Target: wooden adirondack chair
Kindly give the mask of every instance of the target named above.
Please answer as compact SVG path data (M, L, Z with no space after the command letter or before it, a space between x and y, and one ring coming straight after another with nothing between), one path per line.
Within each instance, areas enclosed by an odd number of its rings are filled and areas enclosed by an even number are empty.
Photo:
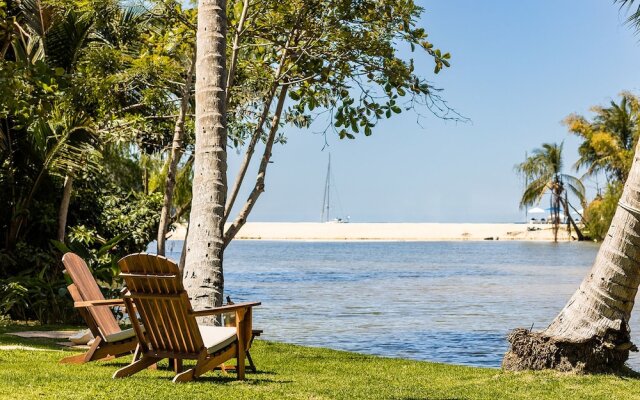
M165 358L174 359L175 376L172 382L180 382L192 380L233 358L237 359L236 373L239 380L243 380L245 372L245 356L252 339L252 307L262 304L258 302L234 304L201 311L194 311L182 283L182 279L178 266L164 257L150 254L139 253L125 256L118 263L127 288L124 295L124 300L130 315L135 315L131 311L135 307L146 330L144 333L137 318L132 318L133 327L139 339L141 358L114 373L113 378L119 378L129 376ZM232 311L236 312L236 327L226 327L202 326L197 324L196 317L214 315ZM182 372L182 363L183 359L196 359L195 367Z
M89 269L83 259L73 253L66 253L62 260L68 274L74 283L67 287L74 301L74 305L85 321L95 338L87 353L63 358L60 362L78 364L96 360L113 358L129 354L135 350L138 343L135 333L133 329L122 330L118 324L109 307L114 306L123 306L125 302L121 299L105 299Z

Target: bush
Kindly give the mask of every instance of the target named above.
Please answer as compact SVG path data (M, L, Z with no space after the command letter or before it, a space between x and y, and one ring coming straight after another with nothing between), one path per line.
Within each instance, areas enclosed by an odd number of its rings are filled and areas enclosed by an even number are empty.
M13 252L0 251L1 258L5 262L4 267L18 272L0 280L0 314L6 314L13 318L22 320L35 319L43 323L54 323L68 321L68 317L72 304L66 289L67 283L61 273L52 248L44 250L38 247L30 246L23 242L19 242Z
M89 188L80 188L72 211L74 225L68 228L67 242L63 243L52 241L42 247L29 245L25 242L19 242L13 251L0 250L0 314L8 314L11 318L24 320L35 319L42 323L63 323L78 322L78 315L73 309L72 301L66 288L70 282L62 273L61 255L65 252L72 251L84 259L107 298L118 296L120 284L117 260L130 253L143 251L157 232L162 195L158 193L147 195L139 193L127 193L107 188L100 191L93 191Z
M618 202L621 196L623 187L622 183L615 182L608 185L603 196L598 195L587 207L584 214L584 221L588 235L593 239L602 240L606 235L614 215L617 208Z

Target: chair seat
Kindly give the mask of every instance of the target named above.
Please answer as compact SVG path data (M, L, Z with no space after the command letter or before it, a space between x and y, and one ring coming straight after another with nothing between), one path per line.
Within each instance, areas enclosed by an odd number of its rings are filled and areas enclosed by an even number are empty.
M125 340L136 337L136 334L133 328L129 328L131 329L126 329L119 332L104 336L104 338L107 343L111 343ZM141 326L142 331L144 332L145 330L143 326Z
M228 346L237 340L236 332L236 328L230 327L206 326L202 325L198 325L200 330L204 345L207 349L208 353L212 354Z

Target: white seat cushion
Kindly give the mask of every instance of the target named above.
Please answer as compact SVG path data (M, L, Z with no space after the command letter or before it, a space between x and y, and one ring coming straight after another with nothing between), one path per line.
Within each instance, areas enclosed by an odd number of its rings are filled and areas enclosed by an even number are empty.
M133 328L129 328L116 333L104 336L105 340L107 343L116 342L132 338L136 336L136 334ZM141 326L142 331L145 332L144 326Z
M224 348L233 343L237 339L236 332L236 328L230 327L206 326L198 324L204 344L209 354L212 354Z
M116 342L131 338L135 336L135 332L131 327L130 329L126 329L116 333L104 336L105 341L109 343L110 342Z

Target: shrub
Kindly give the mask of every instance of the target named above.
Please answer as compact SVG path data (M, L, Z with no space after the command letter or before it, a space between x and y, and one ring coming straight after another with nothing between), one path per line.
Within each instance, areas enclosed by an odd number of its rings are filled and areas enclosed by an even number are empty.
M588 234L592 239L601 240L605 237L617 208L618 202L622 193L623 185L619 182L615 182L608 185L603 196L597 196L587 207L584 214L584 221Z

